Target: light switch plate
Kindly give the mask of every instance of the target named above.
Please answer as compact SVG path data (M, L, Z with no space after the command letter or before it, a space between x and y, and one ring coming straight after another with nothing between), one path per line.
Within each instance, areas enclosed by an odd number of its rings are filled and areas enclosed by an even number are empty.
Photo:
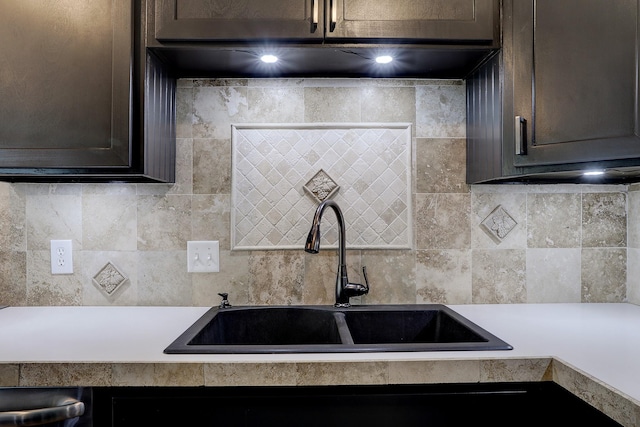
M193 273L219 272L219 241L187 241L187 248L188 272Z
M51 262L51 274L73 274L72 240L50 240Z

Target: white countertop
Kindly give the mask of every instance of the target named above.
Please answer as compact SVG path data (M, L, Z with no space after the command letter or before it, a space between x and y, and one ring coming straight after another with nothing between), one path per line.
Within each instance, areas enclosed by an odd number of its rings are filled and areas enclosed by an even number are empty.
M635 400L640 401L640 306L628 304L525 304L521 305L451 305L453 309L513 346L511 351L370 353L247 355L165 355L162 350L210 308L206 307L10 307L0 310L0 364L69 362L74 363L201 363L355 361L395 361L452 359L461 360L521 359L547 357L558 359L578 369Z

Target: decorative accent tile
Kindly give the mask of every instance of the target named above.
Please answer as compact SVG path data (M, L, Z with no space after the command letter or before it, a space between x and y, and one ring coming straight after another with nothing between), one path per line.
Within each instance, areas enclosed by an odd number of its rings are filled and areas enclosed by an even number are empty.
M498 244L503 241L506 237L515 227L517 223L509 213L500 205L499 205L484 219L480 225L487 234Z
M100 289L108 295L113 294L119 286L121 286L127 279L110 261L93 277L93 281L99 289Z
M324 170L320 169L303 187L305 191L313 197L316 202L321 203L326 200L331 198L340 188Z
M412 248L411 187L411 123L402 123L324 124L245 124L232 126L231 248L237 250L302 249L319 200L307 196L306 191L314 192L314 178L322 178L319 182L322 188L328 184L327 177L336 185L340 184L340 191L324 196L324 191L316 190L315 196L330 197L338 203L345 217L347 245L349 249L408 249ZM337 222L330 212L323 219L323 247L331 247L337 244Z

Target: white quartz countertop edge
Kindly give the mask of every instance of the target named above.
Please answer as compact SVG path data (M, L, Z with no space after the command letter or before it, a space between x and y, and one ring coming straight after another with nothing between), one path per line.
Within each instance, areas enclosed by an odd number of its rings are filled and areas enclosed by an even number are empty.
M427 360L472 360L554 358L564 362L636 401L640 400L640 306L621 304L510 304L488 305L449 305L456 311L513 346L513 351L499 351L300 354L194 355L167 355L162 351L188 327L210 308L204 307L9 307L0 310L0 364L39 363L240 363L404 361Z

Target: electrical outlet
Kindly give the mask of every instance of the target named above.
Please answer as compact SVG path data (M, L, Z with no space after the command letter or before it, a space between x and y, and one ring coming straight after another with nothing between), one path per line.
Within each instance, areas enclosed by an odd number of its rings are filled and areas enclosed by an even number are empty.
M188 272L195 273L219 272L219 241L188 241L187 244Z
M73 274L73 268L72 245L72 240L50 240L51 260L51 274Z

